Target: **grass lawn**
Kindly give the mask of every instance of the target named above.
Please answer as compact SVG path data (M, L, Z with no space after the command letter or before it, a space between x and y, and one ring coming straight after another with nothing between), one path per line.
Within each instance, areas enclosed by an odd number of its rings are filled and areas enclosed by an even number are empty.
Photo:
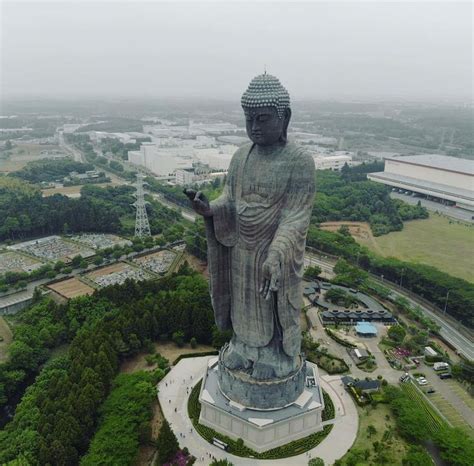
M386 257L391 256L403 260L431 265L452 275L474 282L474 269L472 265L474 261L474 227L432 213L429 219L409 221L404 224L404 229L400 232L393 232L389 234L373 238L374 242L360 237L356 237L357 241L377 253Z
M375 465L379 464L376 454L373 447L374 442L383 443L383 450L389 460L387 464L394 465L402 465L402 460L408 449L408 445L397 433L394 420L388 406L384 404L379 403L376 408L368 407L362 408L357 406L359 417L359 427L356 439L350 451L356 450L361 451L368 450L368 457L363 464L370 465ZM376 433L369 436L367 429L370 424L376 429ZM344 464L350 453L348 453L342 458ZM388 431L390 433L384 435L389 438L383 441L384 433Z
M28 162L49 157L47 154L41 154L42 151L50 151L55 150L63 152L59 145L48 145L36 144L20 143L16 141L13 141L14 146L11 151L11 156L7 159L0 159L0 173L7 173L19 170L25 166Z

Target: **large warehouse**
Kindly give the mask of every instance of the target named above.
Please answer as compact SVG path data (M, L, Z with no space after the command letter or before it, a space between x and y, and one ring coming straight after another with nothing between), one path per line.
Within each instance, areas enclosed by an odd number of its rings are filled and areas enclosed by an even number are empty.
M367 175L370 180L382 183L394 188L402 189L412 193L425 195L435 200L452 202L463 209L474 210L474 161L441 155L433 154L426 154L422 155L389 157L385 159L385 168L383 172L371 173Z

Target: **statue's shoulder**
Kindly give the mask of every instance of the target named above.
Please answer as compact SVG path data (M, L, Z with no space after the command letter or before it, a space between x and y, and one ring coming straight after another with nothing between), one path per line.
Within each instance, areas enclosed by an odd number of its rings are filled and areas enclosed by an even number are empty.
M314 169L314 161L312 156L310 152L302 146L293 142L289 141L286 145L287 154L290 156L293 164L299 165L308 169Z
M242 157L246 157L250 150L251 150L253 143L249 142L244 144L237 149L233 156L233 159L242 158Z
M237 149L232 157L230 164L229 170L231 170L237 167L243 159L245 159L249 152L252 147L252 143L246 143Z

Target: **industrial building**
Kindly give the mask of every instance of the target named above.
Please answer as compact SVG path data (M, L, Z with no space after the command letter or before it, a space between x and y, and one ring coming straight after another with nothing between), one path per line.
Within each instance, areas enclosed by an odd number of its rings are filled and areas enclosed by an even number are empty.
M315 165L316 170L325 170L340 171L346 164L351 167L352 163L352 155L328 155L330 156L313 155L313 158Z
M385 158L385 168L383 172L371 173L367 175L368 179L384 184L396 189L402 190L409 194L425 196L432 200L438 201L449 204L454 204L458 207L474 211L474 161L441 155L433 154L423 154L425 155L390 157Z

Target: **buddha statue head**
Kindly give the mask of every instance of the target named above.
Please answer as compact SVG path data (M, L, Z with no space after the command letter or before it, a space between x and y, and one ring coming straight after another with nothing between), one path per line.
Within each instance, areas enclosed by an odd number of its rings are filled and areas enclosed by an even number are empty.
M246 129L248 136L252 142L260 146L269 146L279 143L286 143L287 139L287 130L291 116L289 92L285 89L277 78L265 73L255 77L250 83L247 89L241 99L241 104L243 108L246 119Z

